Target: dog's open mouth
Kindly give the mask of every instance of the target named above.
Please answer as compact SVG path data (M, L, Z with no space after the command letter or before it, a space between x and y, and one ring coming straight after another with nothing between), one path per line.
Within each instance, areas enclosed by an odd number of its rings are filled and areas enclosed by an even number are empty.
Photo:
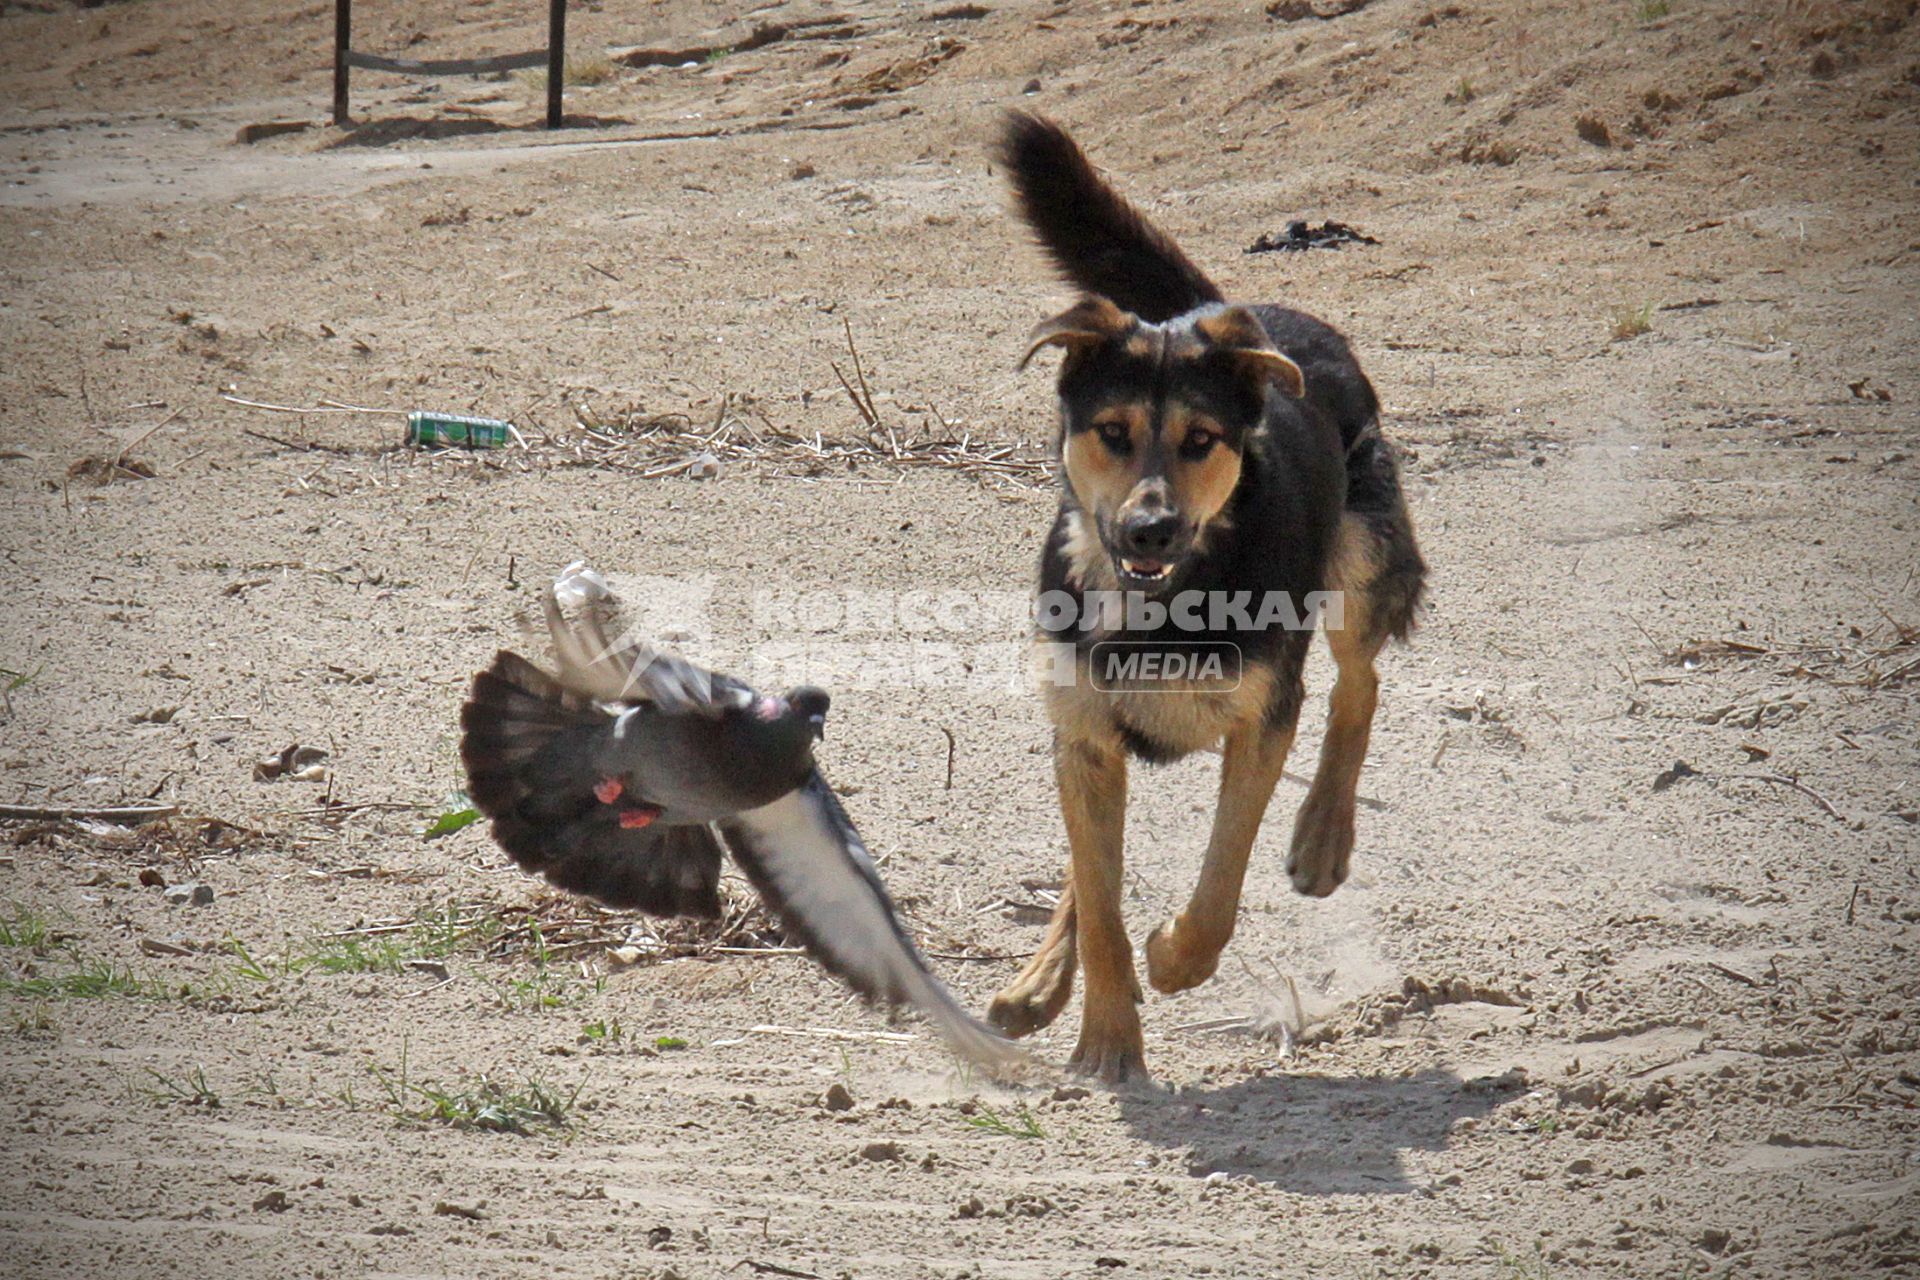
M1172 577L1176 566L1171 562L1153 559L1116 556L1115 561L1120 577L1127 585L1140 586L1150 586L1162 584Z

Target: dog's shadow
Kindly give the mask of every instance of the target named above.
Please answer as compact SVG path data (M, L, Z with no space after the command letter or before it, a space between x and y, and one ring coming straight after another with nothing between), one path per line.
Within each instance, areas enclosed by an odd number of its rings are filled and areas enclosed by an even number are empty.
M1245 1176L1300 1194L1401 1194L1420 1189L1405 1167L1403 1152L1444 1150L1452 1127L1462 1118L1484 1116L1520 1088L1507 1079L1467 1081L1449 1071L1429 1069L1402 1076L1267 1075L1216 1088L1194 1087L1174 1092L1147 1090L1117 1094L1123 1120L1137 1135L1176 1154L1195 1177L1217 1172Z

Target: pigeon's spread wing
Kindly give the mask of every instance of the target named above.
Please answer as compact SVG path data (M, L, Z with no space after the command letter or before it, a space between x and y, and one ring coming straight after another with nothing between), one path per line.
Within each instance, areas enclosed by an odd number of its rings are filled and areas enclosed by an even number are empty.
M1030 1061L1023 1051L963 1010L928 967L904 931L864 845L822 775L816 770L802 786L766 806L736 815L717 824L742 869L785 925L823 966L867 997L914 1007L927 1017L958 1056L1005 1075Z
M462 708L462 751L474 804L491 818L494 838L520 865L559 886L617 908L636 909L657 915L717 916L722 851L713 830L705 825L623 828L616 807L600 803L591 789L597 778L592 759L611 722L606 712L516 655L502 651L490 668L475 677L468 703Z
M670 714L692 713L717 718L728 708L743 706L754 698L751 689L628 634L610 640L605 624L612 611L612 597L597 575L577 564L569 567L543 597L543 611L559 670L559 680L567 688L586 697L607 703L649 701ZM562 597L576 609L571 620L562 612Z

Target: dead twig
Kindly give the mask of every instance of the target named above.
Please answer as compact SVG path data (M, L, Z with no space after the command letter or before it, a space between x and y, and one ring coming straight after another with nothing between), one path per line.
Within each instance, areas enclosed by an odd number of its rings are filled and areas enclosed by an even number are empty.
M1773 785L1785 786L1810 798L1825 812L1843 825L1852 826L1851 822L1825 796L1795 779L1782 774L1736 773L1716 775L1723 778L1757 781Z
M877 429L879 424L878 419L871 408L854 389L836 362L830 362L830 366L869 429Z
M0 805L0 820L39 820L43 821L88 820L129 823L139 823L178 815L182 811L177 805L95 806L56 806Z
M871 421L877 423L879 416L870 388L864 375L863 368L851 330L850 319L843 315L843 327L849 352L865 404L867 413Z
M1765 985L1762 981L1718 962L1706 961L1707 967L1722 975L1737 981L1751 988L1760 988Z
M114 457L112 465L117 468L123 463L132 449L145 441L158 431L182 416L182 410L176 409L164 418L126 443Z
M229 394L222 393L219 398L234 405L268 411L303 415L309 414L346 413L398 415L403 416L405 411L354 406L332 401L323 401L320 407L286 405L249 400Z
M771 1263L762 1262L749 1258L743 1258L729 1270L735 1270L742 1266L747 1266L756 1274L772 1275L797 1278L797 1280L824 1280L818 1273L798 1270Z

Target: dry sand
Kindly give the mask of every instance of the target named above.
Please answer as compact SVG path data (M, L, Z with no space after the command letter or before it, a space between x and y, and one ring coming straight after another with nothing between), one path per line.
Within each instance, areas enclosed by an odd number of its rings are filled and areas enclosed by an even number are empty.
M544 133L536 83L358 75L355 131L325 128L330 7L148 0L79 9L45 0L0 9L0 666L23 675L0 710L0 802L79 807L157 797L183 815L132 833L51 821L2 825L0 1272L38 1276L1579 1277L1920 1275L1920 972L1916 284L1920 47L1912 3L1468 0L1058 5L593 4L574 13L577 129ZM920 1029L889 1026L745 919L726 936L665 928L629 967L608 951L637 925L545 894L473 828L421 838L459 780L453 732L464 681L513 630L529 584L582 553L621 574L707 579L726 644L790 639L756 591L1024 591L1054 499L1034 469L895 465L839 388L851 329L882 420L908 445L929 435L1043 461L1050 429L1047 376L1012 372L1023 332L1064 300L1010 218L983 144L1009 105L1053 113L1239 298L1299 304L1348 330L1388 404L1435 583L1416 643L1388 654L1353 881L1326 902L1292 895L1281 868L1297 783L1285 783L1257 852L1239 934L1215 982L1144 1008L1154 1088L1001 1090L961 1077ZM825 762L943 976L980 1008L1039 937L1032 910L1064 862L1039 701L1028 692L853 679L839 689ZM1208 757L1136 775L1128 868L1136 939L1184 897L1203 847L1216 766ZM540 5L361 4L362 46L434 58L511 52L540 42ZM514 418L533 447L469 458L401 450L398 418L247 409L248 401L476 411ZM840 15L797 39L648 70L593 63L609 47L731 48L754 23ZM566 1113L518 1134L439 1123L485 1096L483 1080L526 1103L537 1083ZM1295 217L1350 221L1381 244L1287 256L1240 252ZM325 781L255 781L254 760L296 742L326 749ZM1269 1034L1290 981L1316 1022L1291 1057ZM689 431L719 432L720 476L689 478ZM211 886L211 905L173 905L141 878ZM239 127L282 118L314 129L242 146ZM1035 1047L1064 1063L1075 1007ZM1012 624L957 639L1017 644Z

